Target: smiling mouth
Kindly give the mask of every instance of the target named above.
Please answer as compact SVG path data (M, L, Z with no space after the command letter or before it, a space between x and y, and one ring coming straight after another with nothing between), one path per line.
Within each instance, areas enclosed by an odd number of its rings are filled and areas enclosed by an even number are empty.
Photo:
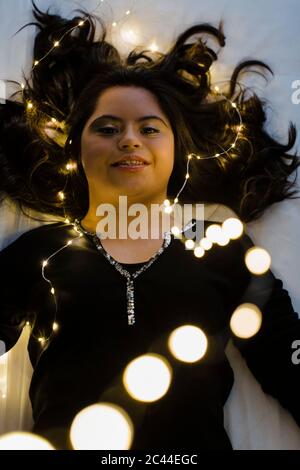
M118 162L113 164L110 166L117 167L140 167L149 165L149 164L145 162L133 163Z
M145 169L145 167L149 166L149 164L143 163L139 164L124 164L110 165L114 168L120 170L132 172L141 171Z
M117 162L111 165L114 168L125 170L130 170L135 171L144 169L145 167L149 165L149 163L143 162Z

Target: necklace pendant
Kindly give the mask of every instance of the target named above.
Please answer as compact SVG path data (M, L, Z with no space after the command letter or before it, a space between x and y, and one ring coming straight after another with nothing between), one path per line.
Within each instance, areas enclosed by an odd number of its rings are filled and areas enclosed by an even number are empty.
M130 273L125 270L113 257L106 252L101 243L99 234L92 232L88 232L81 226L80 221L76 219L74 225L75 229L91 238L96 247L105 257L109 262L112 265L121 273L121 275L126 277L127 281L127 307L128 325L134 325L136 321L135 318L134 291L134 287L133 280ZM148 268L169 245L171 241L171 232L164 232L164 242L162 247L158 251L150 260L147 264L145 264L137 271L133 275L134 279Z
M128 321L128 325L132 325L135 323L134 306L134 286L133 281L131 278L127 278L127 309Z
M128 325L133 325L135 323L135 319L134 314L128 314Z

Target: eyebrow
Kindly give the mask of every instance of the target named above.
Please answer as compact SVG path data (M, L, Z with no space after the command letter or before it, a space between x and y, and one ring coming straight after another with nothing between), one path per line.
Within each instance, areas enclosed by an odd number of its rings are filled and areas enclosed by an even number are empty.
M112 115L107 114L98 117L93 121L89 127L91 128L95 126L94 125L98 123L98 121L107 119L108 120L113 120L115 121L122 122L122 119L119 117ZM155 115L148 115L139 118L135 121L140 122L152 119L152 120L155 119L161 121L167 128L168 126L163 119Z

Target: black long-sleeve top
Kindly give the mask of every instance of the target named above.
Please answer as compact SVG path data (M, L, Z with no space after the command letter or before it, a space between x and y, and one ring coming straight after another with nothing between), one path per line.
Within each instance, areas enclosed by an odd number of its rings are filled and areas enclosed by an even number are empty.
M271 271L259 276L250 274L244 262L245 252L254 244L246 234L224 246L215 245L201 258L195 257L192 250L187 250L182 242L173 236L170 244L150 266L134 280L136 324L127 325L126 280L95 246L91 238L85 234L50 259L43 273L55 289L55 296L50 291L51 285L42 277L42 262L69 241L78 237L72 224L60 222L45 225L26 232L0 253L2 280L0 284L0 339L5 342L7 351L15 344L26 321L30 322L32 329L28 350L34 370L30 388L30 397L33 409L34 432L51 436L58 447L65 448L58 436L67 436L69 426L76 413L88 405L103 401L119 404L128 412L134 423L134 437L131 449L232 449L231 444L223 425L223 408L233 384L234 376L224 351L231 336L265 392L275 396L291 413L300 426L300 366L292 362L292 343L300 337L300 322L281 280L275 278ZM121 377L125 367L133 359L148 352L162 354L172 366L173 374L171 385L166 395L156 402L143 404L129 397L122 385ZM200 326L208 340L208 348L204 357L196 363L183 363L175 359L166 346L169 335L175 328L185 324ZM245 302L255 303L261 310L263 318L259 332L250 339L238 339L231 331L229 325L230 318L237 306ZM145 263L122 265L132 274ZM52 330L54 320L58 325L57 332ZM42 337L50 338L44 343L38 340ZM213 223L205 221L204 228Z

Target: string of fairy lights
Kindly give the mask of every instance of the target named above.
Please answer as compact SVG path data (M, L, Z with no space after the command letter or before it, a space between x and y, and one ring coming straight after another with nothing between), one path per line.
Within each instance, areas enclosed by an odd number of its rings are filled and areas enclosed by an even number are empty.
M207 156L201 156L194 153L189 154L187 158L185 180L183 184L176 195L172 206L168 199L164 201L165 209L164 209L166 213L170 213L174 210L175 205L179 203L179 197L186 185L189 178L190 178L189 169L190 162L192 159L203 160L218 158L223 155L229 153L231 149L235 148L237 140L239 139L243 126L242 117L240 112L236 104L230 100L223 94L219 92L219 89L216 85L215 90L215 94L222 97L230 103L232 107L236 112L239 119L239 123L236 127L237 131L233 142L228 148L219 153L213 155ZM65 165L65 169L69 172L76 171L77 167L77 163L71 160ZM64 122L58 122L56 118L51 117L51 122L63 129L64 127ZM64 201L66 196L63 190L60 190L57 195L59 200ZM33 110L33 105L30 101L27 104L27 109ZM69 223L69 218L65 216L67 223ZM73 142L69 140L69 145Z
M194 249L194 255L198 258L203 257L206 251L210 249L216 243L220 246L225 246L232 239L238 238L243 233L243 224L237 219L231 218L224 224L222 229L217 224L213 224L206 230L206 236L201 239L199 244L195 244L193 239L185 237L179 227L174 226L170 229L174 236L183 239L186 248L190 250ZM169 214L174 211L175 205L179 203L179 197L190 177L189 170L190 160L195 157L197 160L214 158L218 158L220 155L228 153L236 144L242 129L242 117L236 103L230 101L226 96L219 92L218 87L215 87L215 92L220 95L230 103L237 113L239 119L239 123L234 141L229 148L220 153L205 157L194 154L189 154L187 160L185 180L177 194L173 206L167 198L164 202L164 209L165 213ZM42 264L42 276L50 285L50 291L54 298L55 306L55 317L53 321L52 331L48 338L38 335L37 339L43 346L51 338L53 333L58 330L58 324L56 320L57 304L55 294L55 289L50 279L45 276L45 268L50 260L59 252L71 245L73 241L81 237L83 233L80 233L74 240L70 240L61 248L48 257ZM76 169L76 162L70 162L65 166L68 170L72 171ZM59 191L58 196L61 201L65 200L65 192ZM65 223L70 225L70 220L66 216ZM74 223L73 225L76 231L76 227Z
M193 153L189 154L187 158L187 164L186 171L185 180L182 186L176 196L174 200L174 204L177 204L179 201L179 196L183 190L187 182L190 177L189 170L189 166L190 162L194 157L198 160L205 160L215 158L219 158L221 155L226 154L233 148L235 148L237 140L238 140L241 132L243 128L243 123L241 114L235 102L233 102L230 100L223 94L219 92L219 87L215 86L214 90L217 95L221 96L230 103L232 107L237 113L239 119L239 123L237 127L237 132L235 138L233 142L227 149L222 152L209 156L203 156L197 155ZM165 207L165 212L169 213L173 210L169 200L166 200L165 203L166 209Z
M74 449L92 448L97 449L129 449L133 439L134 429L134 424L125 409L113 403L103 403L99 402L86 408L76 415L70 430L70 437ZM169 389L172 379L172 368L169 361L163 355L153 353L141 356L130 362L125 369L122 378L122 385L134 400L144 402L152 402L161 398ZM194 250L194 255L198 258L202 258L206 251L210 250L214 244L221 246L227 245L231 240L235 240L243 234L244 228L242 223L237 217L229 217L221 224L212 224L207 227L204 237L196 244L193 239L186 239L178 226L173 226L171 230L174 236L184 240L186 249ZM189 363L195 363L202 359L206 353L208 341L204 332L198 327L194 325L183 325L170 333L168 340L168 348L174 358L179 361ZM213 159L229 153L235 147L243 129L242 117L236 103L230 100L215 85L214 94L227 100L238 116L239 122L236 128L236 135L229 147L221 152L207 156L199 155L192 153L187 156L185 179L172 204L170 200L166 199L163 204L165 213L169 214L175 211L180 196L190 178L189 167L192 159L201 160ZM43 278L49 285L49 291L54 300L55 310L49 335L47 336L41 332L33 336L43 348L59 330L59 324L57 320L57 310L56 287L47 275L47 268L57 254L71 246L83 236L65 214L65 224L72 224L76 234L60 248L42 261L41 273ZM247 338L253 336L260 328L262 317L258 307L253 304L242 304L232 314L230 324L232 330L238 337ZM245 263L248 269L252 274L261 275L269 269L271 262L270 256L265 249L257 247L253 247L246 252ZM58 48L65 37L74 30L83 26L87 18L83 17L77 25L73 26L60 37L54 40L51 48L43 57L34 59L32 69L38 66L54 49ZM108 444L98 443L93 447L95 436L103 435L100 428L101 422L104 427L106 435L109 428L114 430L111 440ZM116 445L117 427L108 425L112 415L114 420L118 419L121 427L127 427L126 439L123 432L122 442ZM163 376L165 380L158 380L152 385L144 378L154 376L150 373L144 373L147 368L157 367L157 377ZM52 448L49 443L41 442L41 437L19 432L19 439L23 440L28 438L39 440L38 445L47 448ZM65 123L47 115L51 124L64 130ZM64 168L67 172L77 171L77 164L73 161L69 161ZM27 99L26 106L27 113L33 112L37 104ZM60 190L57 196L60 201L64 201L66 197L64 190ZM141 385L135 383L141 378L146 384L141 394ZM8 445L3 436L0 440L0 449ZM187 343L196 345L193 350L185 348ZM90 413L89 425L82 425L82 420L86 422ZM242 319L246 319L248 330L245 329ZM91 435L88 429L99 430ZM116 27L118 22L113 22L111 26ZM25 85L22 83L21 88L24 93ZM127 10L125 14L129 15L131 10ZM158 386L153 391L153 385Z
M189 169L190 161L193 159L202 160L206 160L214 158L218 158L227 153L236 146L237 141L243 128L242 116L236 104L219 91L219 87L215 85L213 94L220 96L231 104L232 108L234 108L239 118L239 123L236 127L237 131L235 138L231 145L226 149L219 153L208 156L201 156L194 153L189 154L187 158L187 162L185 180L182 186L175 197L173 206L171 205L169 200L164 201L166 213L171 213L174 208L174 205L178 204L179 200L179 196L184 189L188 179L190 178ZM82 27L88 18L84 17L79 20L77 24L71 27L59 38L54 40L52 46L46 54L38 59L34 59L31 71L40 64L52 51L60 46L62 40L75 29ZM50 122L63 130L65 127L65 122L61 120L61 122L45 113L50 120ZM73 161L69 161L65 166L65 170L71 172L77 170L77 163ZM34 109L34 105L31 100L27 100L26 106L27 112L32 112ZM61 201L65 200L65 194L63 190L60 190L57 195L58 199ZM153 51L157 51L157 46L153 43L149 49ZM132 10L126 10L125 15L129 16ZM116 27L118 23L115 20L112 24L113 27ZM26 88L22 82L21 87L22 91ZM69 223L69 219L65 213L66 222ZM176 234L176 227L172 233ZM99 7L99 3L96 8L92 11L94 11ZM100 0L102 4L103 0Z
M235 129L237 131L234 139L230 146L219 153L207 156L202 156L192 153L187 156L186 170L185 179L172 204L168 198L164 202L164 211L167 215L175 211L177 203L179 205L179 197L186 185L190 177L189 170L190 163L192 159L201 160L206 160L216 158L229 153L235 147L243 128L242 117L237 105L220 92L219 87L215 85L213 93L217 96L220 96L230 104L238 116L239 122ZM174 236L180 238L185 243L185 247L190 250L194 248L194 255L199 258L203 256L207 250L211 249L213 243L217 243L222 246L226 245L230 240L230 235L226 234L224 229L220 232L219 227L215 225L209 227L205 237L200 240L199 244L195 244L193 240L185 237L179 227L174 226L170 229ZM59 47L63 39L74 30L83 26L88 19L86 16L79 20L77 24L69 28L61 37L54 40L51 48L40 58L34 58L33 63L32 70L36 67L55 49ZM54 298L55 304L55 311L57 311L57 305L55 295L55 289L50 279L45 276L45 269L50 259L56 255L61 249L65 249L73 243L73 240L69 240L63 247L51 255L48 259L43 261L42 268L42 276L50 285L50 291ZM232 238L236 237L237 232L239 237L243 230L243 224L237 219L231 221ZM70 160L64 167L68 174L77 170L77 162ZM46 114L52 124L63 130L66 122L57 120L57 119ZM35 106L31 100L27 100L26 105L27 112L34 112ZM66 197L64 190L60 190L57 195L58 199L63 202ZM59 328L55 318L53 322L52 332L48 338ZM43 336L38 336L38 341L43 345L48 340ZM63 206L66 224L72 223L67 215ZM128 15L132 12L128 9L124 15ZM118 23L113 21L112 26L115 27ZM151 50L157 50L157 46L153 44L153 49ZM23 82L21 86L23 92L25 88ZM69 140L68 144L72 144L72 140ZM67 137L63 143L66 144ZM80 238L81 234L75 238ZM232 225L235 225L235 229Z

